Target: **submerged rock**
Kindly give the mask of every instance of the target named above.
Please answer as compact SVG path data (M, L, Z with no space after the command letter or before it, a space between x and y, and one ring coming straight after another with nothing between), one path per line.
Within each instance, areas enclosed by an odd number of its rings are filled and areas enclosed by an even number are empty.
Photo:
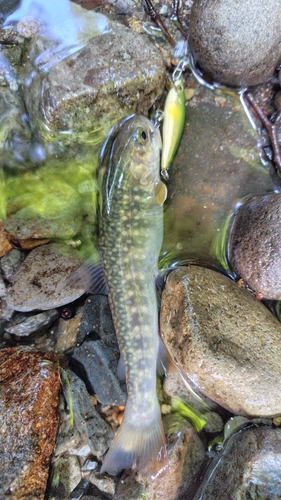
M281 46L281 37L279 27L281 12L281 0L270 0L265 3L261 0L238 0L234 3L230 0L195 0L192 7L190 29L190 43L191 49L196 59L204 71L210 75L215 82L231 86L243 86L256 85L271 79L280 60Z
M79 132L94 131L98 133L101 127L107 128L115 121L134 111L146 114L163 89L165 77L165 67L160 51L148 40L146 36L131 32L128 28L115 22L111 22L107 33L91 38L85 46L73 54L48 67L48 72L44 74L38 71L25 90L25 99L28 111L33 121L37 124L39 120L52 130ZM30 51L30 59L35 61L45 43L40 37L34 37ZM30 65L26 71L31 72Z
M174 414L165 416L163 419L164 430L167 437L167 462L168 466L157 476L151 482L139 472L135 481L135 471L127 472L123 474L119 483L115 494L112 500L122 500L126 498L132 498L150 500L172 500L180 498L192 498L188 495L188 491L201 467L205 456L205 450L203 444L191 425L184 419Z
M206 473L206 477L203 481L202 486L195 496L193 500L226 500L237 498L244 500L248 499L255 500L279 500L281 496L281 431L277 429L263 427L248 429L235 434L230 438L221 454L215 457Z
M60 379L60 373L57 361L54 354L28 351L21 348L10 348L0 350L0 401L1 423L0 448L0 474L1 478L0 487L0 494L1 498L7 497L19 500L29 498L44 499L49 470L49 460L54 447L59 419L58 410Z
M230 232L228 249L229 253L229 260L231 267L236 274L244 279L247 285L256 292L262 293L263 298L275 300L281 300L281 229L280 225L281 215L281 193L272 193L261 196L256 196L245 201L235 214Z
M225 276L212 270L195 266L176 269L168 276L161 303L161 332L166 345L174 360L179 363L199 390L208 397L233 413L248 416L272 416L281 414L281 404L279 394L281 379L280 357L281 349L280 323L261 302L257 301L245 290Z
M0 86L0 141L1 163L2 166L13 166L16 164L23 164L28 155L29 146L31 139L31 131L27 123L25 108L18 95L9 88ZM0 52L0 65L5 74L11 72L10 64ZM15 79L16 77L12 71L10 79Z
M54 187L50 185L48 193L41 192L37 193L30 193L18 196L12 199L7 205L8 216L4 223L5 230L18 239L68 239L74 237L79 231L81 227L83 214L81 209L82 201L81 196L69 185L61 183L60 185Z
M76 348L71 358L73 367L75 367L75 371L79 372L81 376L89 388L92 394L95 394L100 403L106 405L114 405L121 406L125 404L126 400L126 394L122 389L121 385L116 375L117 371L117 358L119 354L114 353L114 350L108 351L100 340L89 341ZM115 374L112 369L112 365L115 366Z
M6 254L1 258L0 263L1 268L4 276L7 281L11 283L13 282L16 273L24 260L24 252L18 249L12 249Z
M20 313L19 316L14 317L12 321L6 326L5 331L13 335L20 337L25 337L37 332L41 332L45 330L49 327L55 322L58 317L58 313L57 310L49 310L38 314L26 315Z
M13 285L7 292L7 303L9 307L16 310L25 312L37 309L46 310L62 306L75 300L83 294L85 290L74 289L67 286L63 286L63 283L70 273L80 265L81 261L77 252L63 244L53 243L36 248L29 253L18 272L16 273Z

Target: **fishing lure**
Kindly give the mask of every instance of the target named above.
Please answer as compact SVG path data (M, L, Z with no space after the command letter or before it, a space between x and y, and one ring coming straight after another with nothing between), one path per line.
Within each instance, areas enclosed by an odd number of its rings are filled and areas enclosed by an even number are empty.
M184 84L182 78L178 78L173 83L173 85L167 96L164 108L163 117L162 139L163 143L161 162L161 173L163 177L167 176L167 171L171 164L175 156L183 133L186 115Z

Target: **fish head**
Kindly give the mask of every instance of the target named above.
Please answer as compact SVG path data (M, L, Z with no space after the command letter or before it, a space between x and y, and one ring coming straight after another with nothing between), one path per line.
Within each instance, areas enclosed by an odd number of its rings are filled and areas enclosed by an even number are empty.
M129 164L128 171L136 185L146 187L150 187L160 180L160 152L162 145L159 129L156 129L148 119L140 115L138 115L127 124L127 129L129 141L128 148L128 152L131 160Z
M155 199L157 203L162 204L166 197L166 186L160 181L160 153L162 145L161 137L160 133L147 118L142 115L132 115L124 120L114 128L110 141L107 141L107 154L103 153L102 160L105 190L103 190L104 199L106 199L107 208L107 212L110 212L111 199L115 192L125 185L130 189L139 188L141 196L145 195L146 200Z

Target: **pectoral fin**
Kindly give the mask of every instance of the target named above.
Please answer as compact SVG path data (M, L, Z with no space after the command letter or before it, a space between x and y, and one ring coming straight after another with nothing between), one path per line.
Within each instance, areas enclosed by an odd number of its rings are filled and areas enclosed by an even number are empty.
M166 185L163 182L159 181L161 182L156 182L154 186L154 192L156 201L159 205L163 205L167 197L167 189Z

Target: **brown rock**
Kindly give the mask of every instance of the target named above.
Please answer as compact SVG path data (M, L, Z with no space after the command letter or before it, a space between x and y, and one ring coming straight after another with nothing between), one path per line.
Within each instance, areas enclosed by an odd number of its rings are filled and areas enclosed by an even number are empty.
M205 450L203 444L191 425L184 419L174 414L163 417L163 422L168 444L167 462L168 466L158 475L152 480L138 473L137 477L137 481L143 485L143 489L135 480L135 472L124 472L122 479L118 484L117 490L113 498L115 500L122 500L129 498L144 498L147 500L173 500L186 493L192 484L204 460L205 454ZM138 490L139 496L135 494Z
M241 206L235 215L231 229L229 241L229 260L232 268L237 275L243 278L248 285L256 292L261 293L264 298L268 299L277 300L281 300L281 227L280 223L281 217L281 193L272 193L265 195L252 197Z
M138 113L146 113L163 90L165 79L165 67L160 51L150 42L146 36L131 32L128 28L116 22L112 22L108 32L90 39L84 48L50 67L48 71L43 76L38 72L30 87L26 87L26 105L31 117L37 122L39 117L51 130L92 131L109 125L134 111ZM35 58L42 45L42 40L36 36L31 46L30 58ZM27 71L32 70L28 67Z
M201 392L217 403L234 413L249 416L272 416L281 414L280 386L281 380L281 367L280 363L281 347L280 323L261 302L254 299L251 294L226 277L212 270L195 266L178 268L168 276L162 299L161 310L161 332L166 345L172 356L183 368Z
M31 499L35 498L43 500L45 492L49 469L49 459L54 447L59 419L58 410L60 379L60 375L58 363L54 355L49 353L34 352L20 348L8 348L0 351L0 402L1 424L0 451L0 498L7 497L13 500Z

